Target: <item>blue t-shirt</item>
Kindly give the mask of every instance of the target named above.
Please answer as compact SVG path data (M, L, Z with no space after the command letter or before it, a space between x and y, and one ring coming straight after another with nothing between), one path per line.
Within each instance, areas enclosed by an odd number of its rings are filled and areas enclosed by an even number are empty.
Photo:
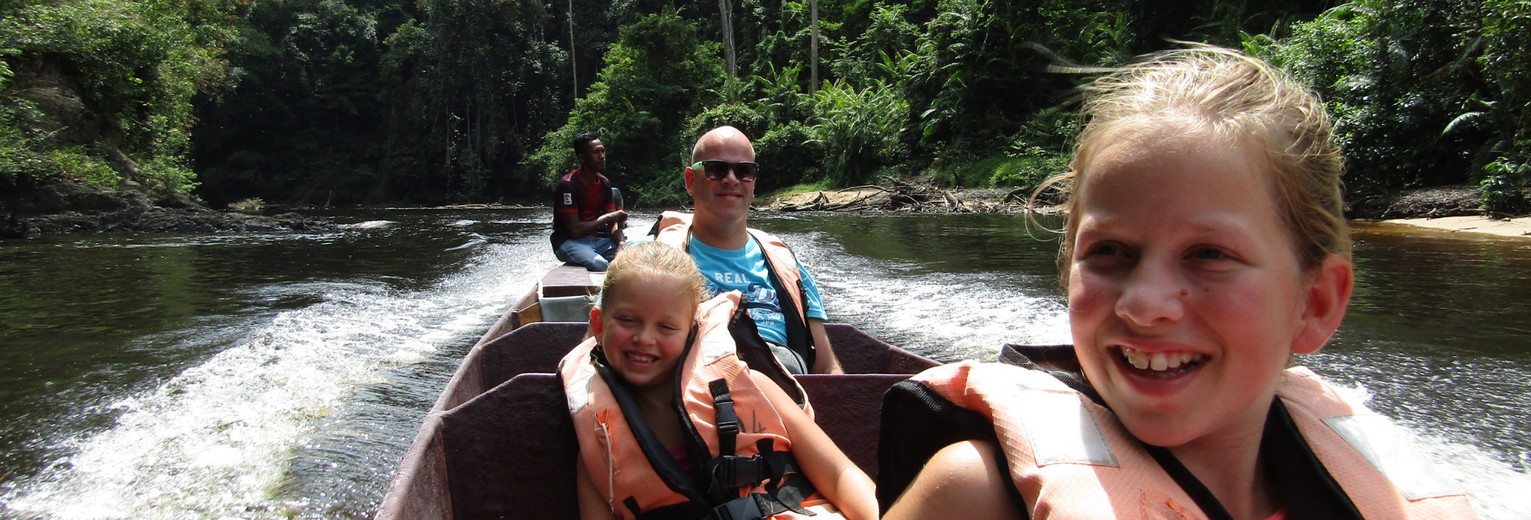
M744 248L736 250L725 250L706 245L692 236L689 243L690 254L707 280L709 293L714 296L731 290L739 290L743 295L747 311L755 322L763 339L783 345L787 344L786 325L776 289L771 283L765 256L758 243L752 236ZM807 317L827 320L816 284L806 268L800 261L798 267L801 274Z
M781 313L781 300L776 299L776 288L770 282L770 271L765 270L765 254L752 236L742 249L719 249L702 242L695 237L690 237L690 257L695 260L703 278L707 278L707 289L713 296L732 291L744 292L744 304L764 340L787 345L787 322ZM802 275L802 298L807 301L806 317L827 320L824 310L824 300L819 299L819 287L800 261L797 268Z

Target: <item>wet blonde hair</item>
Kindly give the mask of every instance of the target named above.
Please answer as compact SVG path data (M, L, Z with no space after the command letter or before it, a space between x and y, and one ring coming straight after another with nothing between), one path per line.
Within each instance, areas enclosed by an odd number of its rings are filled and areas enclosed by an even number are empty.
M628 281L637 280L670 279L678 284L682 296L690 301L693 314L705 294L705 281L693 259L685 252L675 247L659 242L646 242L624 247L609 264L596 305L600 306L619 292L617 288Z
M1290 229L1300 263L1309 270L1317 268L1329 255L1350 255L1351 241L1342 205L1341 178L1344 168L1341 150L1334 138L1330 118L1316 94L1281 71L1260 60L1230 49L1198 45L1159 53L1098 79L1085 88L1086 98L1081 115L1084 122L1069 171L1048 180L1036 192L1055 189L1067 197L1064 207L1067 214L1059 262L1063 286L1068 287L1068 266L1077 231L1080 202L1074 191L1090 172L1091 161L1109 145L1137 132L1168 127L1182 129L1185 134L1203 135L1224 143L1252 143L1264 146L1279 211Z

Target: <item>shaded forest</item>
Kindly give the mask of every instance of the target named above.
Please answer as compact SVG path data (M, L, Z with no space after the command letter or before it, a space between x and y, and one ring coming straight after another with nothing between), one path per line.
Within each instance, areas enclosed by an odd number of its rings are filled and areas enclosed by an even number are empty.
M1273 61L1319 91L1336 117L1350 169L1346 188L1355 194L1448 184L1479 185L1487 211L1525 211L1522 192L1531 174L1531 0L1322 1L972 0L721 0L717 2L456 0L0 0L0 187L13 192L46 179L74 178L111 188L130 186L194 194L217 208L242 199L317 205L542 201L555 176L576 166L568 140L579 131L597 131L611 152L609 175L642 206L677 205L684 196L678 172L696 135L720 123L738 126L754 139L763 165L760 192L806 185L831 189L898 177L947 186L1024 188L1064 169L1077 125L1073 110L1075 87L1102 70L1187 40L1235 47Z

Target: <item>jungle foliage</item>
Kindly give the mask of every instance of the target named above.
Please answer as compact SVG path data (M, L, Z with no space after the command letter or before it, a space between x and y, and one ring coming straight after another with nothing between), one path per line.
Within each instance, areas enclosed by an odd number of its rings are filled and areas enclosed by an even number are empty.
M1025 188L1065 168L1074 133L1074 87L1101 70L1186 40L1238 47L1285 67L1325 96L1346 147L1351 191L1378 191L1438 184L1479 184L1490 212L1525 212L1520 192L1531 173L1531 0L1202 0L1158 2L1143 0L819 0L815 31L810 0L722 0L718 2L465 0L0 0L0 187L39 177L71 176L110 186L123 180L196 194L217 205L248 198L287 203L428 203L542 199L554 178L575 166L569 139L579 131L599 132L610 151L609 175L645 207L685 203L678 173L696 136L719 123L737 125L755 140L763 167L760 191L796 185L847 186L893 177L919 177L948 185Z
M0 187L12 189L29 180L54 177L73 177L113 189L126 179L158 189L185 192L195 188L197 180L187 161L195 118L193 97L225 81L230 65L223 57L222 47L234 37L232 20L244 2L223 0L57 1L0 0Z

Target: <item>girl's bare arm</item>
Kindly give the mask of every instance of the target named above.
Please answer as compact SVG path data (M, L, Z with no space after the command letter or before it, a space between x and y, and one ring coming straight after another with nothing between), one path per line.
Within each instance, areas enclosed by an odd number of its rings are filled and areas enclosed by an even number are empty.
M875 486L871 479L845 455L811 418L779 387L765 375L752 370L750 374L754 382L765 392L773 406L783 418L792 442L792 451L796 460L816 489L832 502L850 520L876 520L879 515L875 494Z
M887 520L918 519L1021 518L1020 506L1005 487L1009 485L997 460L996 447L992 443L981 441L964 441L947 446L935 454L901 496L897 499L883 518Z

